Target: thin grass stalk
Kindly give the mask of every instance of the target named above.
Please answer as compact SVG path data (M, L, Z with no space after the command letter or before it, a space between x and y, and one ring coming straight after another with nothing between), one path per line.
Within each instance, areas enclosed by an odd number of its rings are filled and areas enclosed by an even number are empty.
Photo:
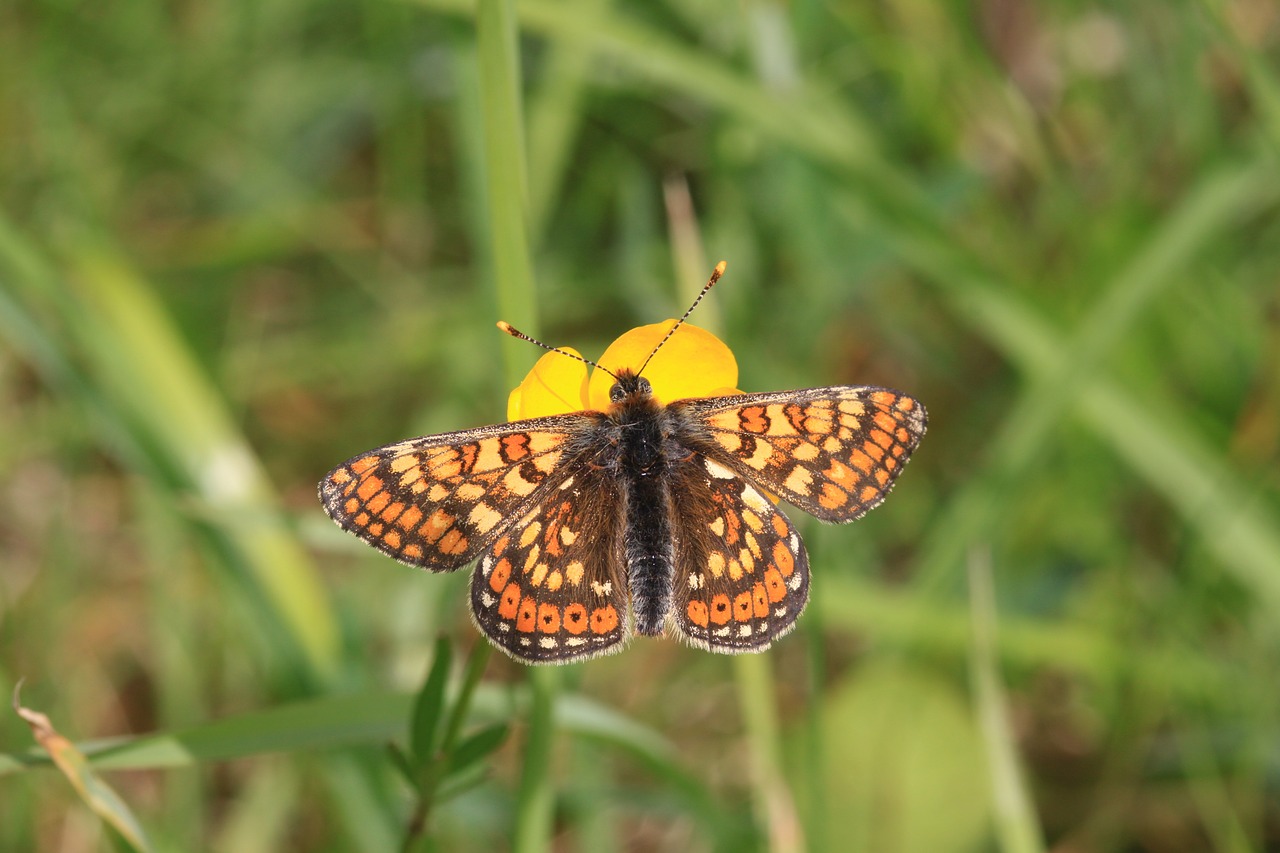
M771 659L767 654L739 654L732 657L733 667L744 724L744 735L750 753L752 793L757 819L762 822L770 851L774 853L799 853L805 849L803 831L798 819L791 793L788 789L782 763L782 748L779 723L774 704L776 694Z
M996 612L989 554L972 553L969 558L969 574L972 639L970 654L970 672L986 750L995 811L996 833L1002 853L1042 853L1045 849L1042 832L1024 776L1019 766L1014 734L998 669L997 654Z
M511 0L480 0L477 9L477 38L488 216L498 303L501 316L537 334L535 287L528 242L528 189L518 70L519 62L515 8ZM554 670L536 668L529 671L530 699L524 757L515 808L513 850L517 853L538 853L549 849L554 798L550 769L558 678ZM503 348L507 388L519 383L527 367L527 355L513 347Z

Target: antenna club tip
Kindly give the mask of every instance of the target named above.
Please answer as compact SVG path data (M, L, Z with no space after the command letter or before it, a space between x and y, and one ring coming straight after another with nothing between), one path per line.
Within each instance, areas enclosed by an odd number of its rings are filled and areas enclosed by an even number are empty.
M717 277L722 276L727 268L727 262L723 260L718 262L715 268L715 272Z
M505 321L500 320L496 322L497 328L508 334L513 334L515 331L511 325Z

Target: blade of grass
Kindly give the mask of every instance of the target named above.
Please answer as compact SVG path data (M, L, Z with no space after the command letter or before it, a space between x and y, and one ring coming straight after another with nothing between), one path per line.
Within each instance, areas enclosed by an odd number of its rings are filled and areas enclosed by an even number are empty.
M19 704L18 691L15 687L12 707L16 714L28 724L37 742L74 788L80 797L106 824L117 832L130 849L144 852L153 849L148 836L126 803L91 767L84 754L68 739L56 731L46 715L23 707Z
M535 286L527 231L528 194L520 86L516 15L512 0L479 0L476 20L480 91L484 133L485 171L489 236L500 311L504 319L512 319L537 335ZM517 853L540 853L550 848L554 799L550 762L554 737L554 712L559 676L552 668L532 668L528 674L531 695L525 746L516 804L513 849ZM527 368L529 354L509 346L503 348L507 387L516 387Z
M747 653L733 656L732 663L744 725L743 735L750 759L754 805L768 840L768 849L777 853L798 853L806 848L803 833L783 768L780 728L774 703L776 694L771 658L765 653L755 654Z
M1007 700L998 672L996 607L989 555L972 552L969 559L969 575L972 639L970 654L970 676L986 748L988 769L994 802L997 836L1003 853L1044 853L1043 835L1017 756L1016 740L1007 707Z
M538 88L530 99L528 114L529 190L529 223L533 246L537 247L548 225L549 213L559 194L576 141L577 132L585 114L582 108L594 54L586 44L562 42L548 46ZM609 0L578 0L561 13L568 16L594 16Z

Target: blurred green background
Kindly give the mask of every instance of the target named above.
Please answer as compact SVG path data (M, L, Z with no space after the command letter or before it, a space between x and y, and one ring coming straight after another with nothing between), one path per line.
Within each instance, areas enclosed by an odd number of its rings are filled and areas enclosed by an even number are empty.
M100 756L104 776L157 850L307 850L1280 851L1280 8L1271 0L1087 2L677 2L394 0L96 4L19 0L0 11L0 682L92 754L110 737L164 734ZM466 613L466 575L427 576L386 559L331 526L315 500L315 481L335 463L385 442L502 420L506 391L540 353L495 331L496 318L593 356L629 327L678 315L720 258L729 272L695 317L735 349L745 391L863 382L907 389L929 405L931 430L887 504L853 527L824 527L792 510L812 553L813 598L796 632L764 656L732 659L647 639L614 657L538 673L483 653ZM25 722L4 713L0 744L0 850L106 848L103 825L64 777L38 760ZM415 792L384 747L392 739L435 776ZM433 749L447 712L459 751Z

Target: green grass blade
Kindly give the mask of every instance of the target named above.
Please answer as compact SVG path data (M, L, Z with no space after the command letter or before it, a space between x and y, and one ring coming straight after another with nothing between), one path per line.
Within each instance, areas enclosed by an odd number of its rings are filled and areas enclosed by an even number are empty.
M970 674L985 744L992 791L997 835L1003 853L1042 853L1046 849L1032 799L1019 764L1015 734L1008 710L1008 702L998 670L996 605L989 556L973 554L970 558L969 576L972 623L972 644L970 656Z

